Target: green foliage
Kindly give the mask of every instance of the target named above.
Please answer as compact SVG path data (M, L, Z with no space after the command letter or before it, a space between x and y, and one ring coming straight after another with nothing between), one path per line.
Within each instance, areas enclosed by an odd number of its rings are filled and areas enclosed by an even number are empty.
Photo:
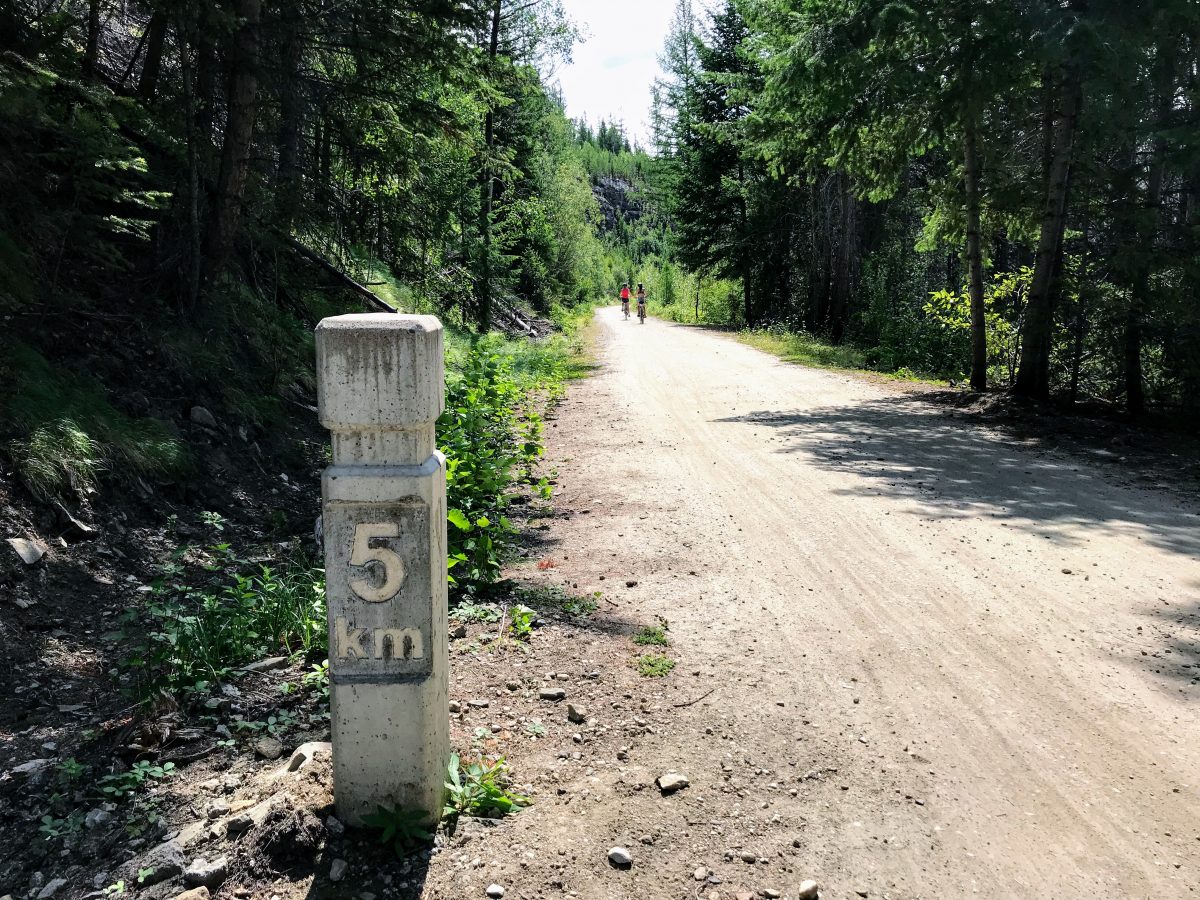
M509 624L508 629L510 636L523 641L531 636L533 628L533 621L536 614L534 610L524 605L517 605L509 609Z
M543 586L522 586L517 589L517 595L523 604L537 611L554 613L575 617L587 617L597 610L601 592L596 592L590 596L574 595L559 585L545 585Z
M1195 133L1179 106L1200 49L1193 37L1200 15L1197 6L1171 1L1145 10L1114 0L1086 4L902 3L884 0L727 0L703 11L689 0L679 0L662 59L666 75L655 85L655 198L668 218L670 240L638 277L655 282L656 316L725 326L774 325L779 334L751 339L808 364L963 378L981 348L989 383L1045 396L1047 382L1073 399L1125 400L1136 413L1145 401L1196 411L1200 378L1200 282L1193 259L1193 171L1185 161ZM982 268L984 316L973 327L963 285ZM1043 215L1063 178L1070 184L1062 215ZM1068 150L1056 157L1055 134L1068 138ZM823 344L851 348L842 359ZM703 278L726 283L703 290Z
M96 782L95 788L101 796L113 799L124 799L136 792L146 781L167 779L176 773L174 763L169 762L159 765L146 761L138 761L127 771L104 776Z
M535 433L521 422L520 406L525 397L503 361L483 351L471 351L460 370L448 375L446 409L438 423L439 447L446 456L450 530L450 557L462 559L454 579L468 583L492 583L498 576L506 543L515 529L504 515L519 468L531 466L542 452Z
M667 646L669 642L666 635L666 626L662 625L644 626L635 633L633 637L633 642L639 646Z
M107 469L158 478L182 474L190 468L190 458L182 442L157 420L131 417L112 407L103 388L93 379L52 366L43 355L21 342L0 341L0 376L11 388L0 403L0 420L16 433L7 447L25 484L44 497L60 496L70 492L81 495L95 488L100 473Z
M667 676L676 666L675 660L664 654L644 654L636 660L636 666L638 673L644 677L658 678Z
M452 338L448 358L446 409L438 423L438 443L447 460L448 511L452 581L469 590L495 582L510 550L516 531L506 515L510 502L522 483L544 499L550 498L550 484L536 472L543 453L543 423L538 410L560 393L564 379L578 375L579 344L563 336L540 342L513 341L491 336L468 343Z
M326 701L329 699L330 687L329 660L327 659L318 664L313 664L308 672L302 676L302 682L307 689Z
M1024 266L1014 272L996 273L990 283L985 286L985 318L989 358L989 376L993 382L1012 383L1018 363L1019 346L1019 332L1011 311L1023 308L1033 274L1031 267ZM964 288L960 292L938 291L931 294L924 311L931 320L950 330L964 332L970 331L970 296Z
M517 812L530 804L529 799L512 791L510 774L505 761L502 757L491 762L481 759L463 766L458 755L452 754L448 767L448 779L445 785L447 795L443 815L453 822L460 816L481 817L500 817Z
M381 845L392 844L397 856L402 857L409 851L433 840L432 827L425 811L395 807L387 807L380 805L376 812L363 816L363 823L366 827L380 832L379 841Z
M161 687L177 690L227 676L234 668L273 653L316 653L327 648L327 629L323 573L300 559L278 570L263 566L250 575L234 572L223 586L218 580L205 588L160 586L144 613L149 619L148 626L126 634L135 645L125 664L141 674L142 689ZM126 629L140 620L138 612L126 614Z

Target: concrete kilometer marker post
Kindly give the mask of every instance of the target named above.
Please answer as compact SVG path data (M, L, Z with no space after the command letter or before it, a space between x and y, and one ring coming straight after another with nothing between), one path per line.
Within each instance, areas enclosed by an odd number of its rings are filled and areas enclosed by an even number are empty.
M334 789L339 818L354 825L381 806L424 810L434 822L440 817L446 766L449 756L446 489L444 459L435 447L435 423L444 407L443 337L441 324L435 317L372 314L342 316L323 320L316 330L318 399L321 423L332 432L333 464L324 474L322 489L329 638Z

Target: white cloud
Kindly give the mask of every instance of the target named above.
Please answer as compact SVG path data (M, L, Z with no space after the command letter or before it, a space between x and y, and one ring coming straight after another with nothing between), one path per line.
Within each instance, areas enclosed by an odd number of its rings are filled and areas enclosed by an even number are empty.
M575 47L572 64L561 68L557 76L565 97L568 115L574 118L586 117L593 126L603 119L623 121L632 139L648 146L650 135L650 102L652 81L661 74L657 61L675 6L674 0L563 0L566 13L584 30L585 40Z

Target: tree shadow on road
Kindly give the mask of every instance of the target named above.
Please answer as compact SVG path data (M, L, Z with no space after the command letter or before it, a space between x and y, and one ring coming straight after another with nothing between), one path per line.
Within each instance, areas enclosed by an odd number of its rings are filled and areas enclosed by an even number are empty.
M1187 685L1200 686L1200 599L1162 598L1164 603L1150 614L1156 630L1160 630L1164 653L1145 653L1140 659L1144 665L1182 685L1181 692L1185 692ZM1200 593L1200 581L1193 584Z
M955 420L908 397L886 397L853 405L798 411L764 410L716 421L775 428L782 439L777 452L804 456L810 463L826 470L857 475L862 483L841 492L864 496L893 496L914 502L913 515L949 519L992 518L1053 539L1061 545L1079 545L1083 529L1128 535L1174 553L1200 558L1200 519L1194 505L1171 493L1118 484L1099 473L1084 456L1049 450L1034 438L1016 442L984 428Z

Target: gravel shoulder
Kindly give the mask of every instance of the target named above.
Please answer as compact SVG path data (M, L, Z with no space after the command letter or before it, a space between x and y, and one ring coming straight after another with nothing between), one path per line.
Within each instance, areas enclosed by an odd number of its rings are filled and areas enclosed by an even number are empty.
M544 854L569 849L571 889L586 897L734 896L745 890L795 896L802 879L816 878L830 897L1007 897L1031 891L1062 897L1192 895L1200 878L1197 778L1200 767L1200 520L1185 500L1164 492L1118 484L1081 458L1009 442L985 427L966 426L895 388L857 377L788 365L719 335L651 320L642 327L609 308L598 313L600 374L574 388L550 434L550 458L560 471L560 510L545 551L559 566L532 576L606 593L602 611L629 624L667 619L677 669L636 700L654 719L626 762L613 760L572 783L573 803L540 804L513 823ZM668 798L653 789L654 777L671 770L687 773L691 786ZM630 848L635 863L627 872L608 868L605 855L613 844ZM719 883L693 880L698 867L710 869Z

